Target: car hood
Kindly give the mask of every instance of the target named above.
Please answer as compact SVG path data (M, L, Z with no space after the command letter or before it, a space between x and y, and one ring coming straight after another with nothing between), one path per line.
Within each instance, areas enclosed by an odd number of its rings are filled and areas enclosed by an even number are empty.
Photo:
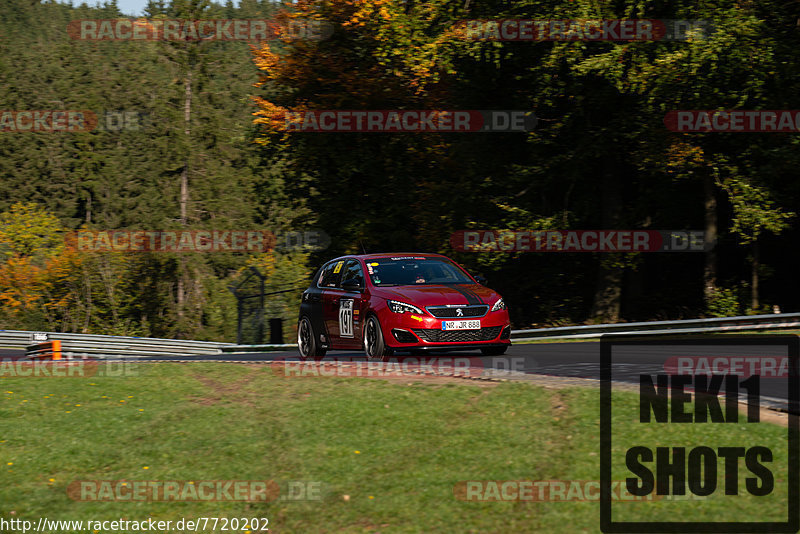
M400 301L419 306L449 305L464 305L485 304L492 305L500 298L499 294L493 290L478 284L450 284L444 285L397 286L393 287L373 287L370 292L373 296Z

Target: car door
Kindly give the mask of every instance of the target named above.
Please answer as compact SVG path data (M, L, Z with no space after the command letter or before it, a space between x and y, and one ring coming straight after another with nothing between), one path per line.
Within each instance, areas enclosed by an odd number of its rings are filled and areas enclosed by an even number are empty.
M317 282L317 287L321 289L321 315L327 342L332 349L335 344L338 337L338 325L333 319L335 315L338 304L338 284L341 277L341 272L346 260L337 260L324 266Z
M358 283L359 290L348 290L342 289L342 295L340 299L340 329L346 328L352 336L348 338L348 347L360 350L362 346L362 333L363 319L362 315L365 311L365 300L364 293L366 286L364 274L361 262L357 259L351 259L345 266L341 279L340 286L347 280L352 280Z
M327 276L323 279L323 311L325 328L330 338L331 348L342 348L342 344L340 340L339 315L339 300L342 294L339 284L345 264L348 259L340 259L331 263L327 272Z
M336 287L329 287L324 290L326 328L332 338L332 344L337 348L350 348L359 349L361 345L361 291L345 291L341 286L342 282L348 279L358 280L362 290L364 286L363 271L357 259L352 258L344 260L339 260L334 267L333 272L340 275L336 281Z

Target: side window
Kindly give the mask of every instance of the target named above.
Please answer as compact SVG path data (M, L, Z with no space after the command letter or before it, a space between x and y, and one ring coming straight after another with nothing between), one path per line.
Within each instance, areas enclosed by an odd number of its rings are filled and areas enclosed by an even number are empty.
M326 287L337 287L340 276L345 260L340 260L338 261L332 262L324 267L321 272L317 281L317 286L321 288Z
M341 279L342 281L350 279L354 279L358 281L359 285L363 288L365 284L364 285L364 280L363 271L360 264L358 260L352 259L347 262L347 263L344 269L344 273Z

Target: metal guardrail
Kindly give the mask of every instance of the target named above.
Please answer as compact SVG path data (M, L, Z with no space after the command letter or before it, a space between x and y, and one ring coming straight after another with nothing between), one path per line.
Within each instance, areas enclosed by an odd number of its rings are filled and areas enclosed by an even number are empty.
M741 331L755 331L767 329L800 328L800 313L791 313L787 314L775 314L684 320L587 325L534 329L511 330L511 340L521 342L554 339L586 339L597 338L605 334L678 334ZM296 348L297 344L283 344L279 345L235 345L224 348L222 352L258 352L262 350L278 350L286 348Z
M233 343L208 342L200 341L134 337L69 333L47 332L48 338L52 340L60 340L62 353L65 358L133 358L157 355L171 356L184 355L209 355L220 354L223 347L233 346ZM33 332L27 331L0 330L0 348L25 349L37 342L32 340Z
M662 321L589 325L534 329L512 330L511 339L518 342L558 339L582 339L597 338L604 334L682 334L793 328L800 328L800 313L790 313L672 321ZM177 356L212 355L224 353L259 352L297 348L296 344L237 345L233 343L83 334L47 332L49 339L61 340L63 357L68 358L135 358L149 356ZM24 349L35 343L32 339L33 331L0 330L0 348Z
M686 320L641 322L574 326L537 329L512 330L510 338L514 341L533 341L551 339L582 339L599 337L604 334L666 334L703 333L737 331L791 328L800 328L800 313L789 313L787 314L772 314Z
M251 352L255 353L260 352L264 352L277 351L298 348L297 344L287 343L289 344L269 344L247 345L234 345L221 348L223 353L234 353Z

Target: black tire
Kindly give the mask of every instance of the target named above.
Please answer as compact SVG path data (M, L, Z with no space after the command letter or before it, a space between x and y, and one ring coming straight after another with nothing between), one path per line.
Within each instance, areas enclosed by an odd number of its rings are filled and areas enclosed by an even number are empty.
M503 355L507 351L508 345L505 345L497 347L499 346L483 348L482 347L481 351L484 356L496 356Z
M386 361L393 353L392 348L386 345L383 336L379 321L373 314L367 320L364 325L364 332L362 344L365 352L368 359L374 361Z
M326 349L320 348L317 340L317 336L313 329L311 322L307 317L303 317L298 325L298 348L302 359L313 359L317 361L321 360L325 357Z

